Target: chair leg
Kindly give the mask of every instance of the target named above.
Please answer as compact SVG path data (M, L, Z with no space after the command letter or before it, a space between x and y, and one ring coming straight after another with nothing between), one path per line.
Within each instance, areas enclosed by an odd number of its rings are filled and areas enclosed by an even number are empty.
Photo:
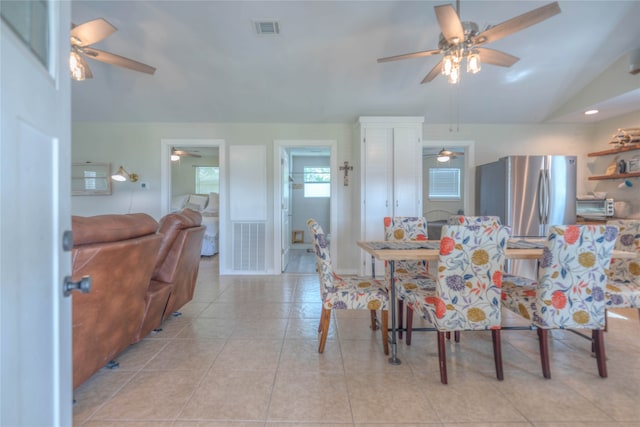
M321 328L319 340L319 345L318 352L323 353L327 337L330 324L331 314L331 310L323 307L323 310L321 318L321 323L320 328Z
M499 329L493 329L492 332L492 336L494 357L497 379L501 381L504 379L503 370L502 358L501 351L501 334Z
M447 379L446 360L445 334L445 332L438 331L438 348L439 362L441 382L443 385L448 383Z
M548 329L538 328L537 332L539 340L540 356L542 369L544 378L549 379L551 378L549 360L548 337Z
M606 356L604 342L604 330L592 330L592 340L595 345L595 350L599 376L605 378L607 377Z
M406 324L406 345L411 345L412 330L413 318L413 309L411 305L407 303Z
M403 338L403 312L404 304L402 300L398 300L397 308L398 314L398 320L397 318L398 326L398 338L401 339Z
M389 314L388 310L382 310L381 321L381 329L383 345L384 353L386 355L390 354L389 353L389 345L388 340L389 342L388 329L388 324Z
M376 310L370 310L371 320L371 329L374 331L378 329L376 313Z

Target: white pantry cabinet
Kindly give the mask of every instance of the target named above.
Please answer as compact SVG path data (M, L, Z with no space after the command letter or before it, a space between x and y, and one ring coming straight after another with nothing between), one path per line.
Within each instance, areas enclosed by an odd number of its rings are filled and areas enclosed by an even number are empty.
M384 240L384 216L421 216L422 204L422 131L423 117L360 117L358 122L359 144L359 154L361 169L359 195L359 205L360 229L358 240ZM361 255L360 274L371 275L371 257L362 250ZM384 264L377 261L375 269L376 277L381 277L384 273Z

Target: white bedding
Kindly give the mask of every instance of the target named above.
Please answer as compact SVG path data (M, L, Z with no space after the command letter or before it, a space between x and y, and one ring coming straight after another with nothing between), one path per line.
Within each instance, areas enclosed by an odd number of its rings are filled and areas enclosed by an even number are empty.
M206 228L205 233L203 239L201 254L203 256L210 256L214 255L218 253L219 220L219 216L209 216L203 213L202 219L202 223Z

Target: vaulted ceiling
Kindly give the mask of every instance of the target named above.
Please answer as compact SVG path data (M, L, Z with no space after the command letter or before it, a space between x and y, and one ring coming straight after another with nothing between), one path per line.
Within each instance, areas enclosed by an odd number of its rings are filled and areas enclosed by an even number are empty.
M152 76L88 59L94 79L72 83L72 113L73 121L342 123L354 122L359 115L423 115L426 123L529 123L597 120L640 109L640 74L632 76L628 71L629 52L640 47L640 1L559 1L562 13L486 46L521 58L515 65L505 68L485 64L477 75L463 73L460 85L451 87L441 75L428 84L419 83L440 58L432 56L378 64L376 58L437 48L440 30L433 7L447 2L419 1L125 1L72 1L72 20L76 25L102 16L119 30L94 46L157 67ZM460 1L461 20L476 22L481 30L541 6L547 1ZM254 23L258 21L278 21L279 35L257 35ZM591 106L602 106L599 118L584 119L581 111Z

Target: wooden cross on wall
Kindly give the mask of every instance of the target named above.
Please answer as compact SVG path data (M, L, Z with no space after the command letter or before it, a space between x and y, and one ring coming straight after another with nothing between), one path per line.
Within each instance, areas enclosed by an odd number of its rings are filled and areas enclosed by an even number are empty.
M348 186L348 172L351 170L353 170L353 166L349 166L349 162L348 161L344 161L344 165L339 167L340 171L344 171L344 186Z

